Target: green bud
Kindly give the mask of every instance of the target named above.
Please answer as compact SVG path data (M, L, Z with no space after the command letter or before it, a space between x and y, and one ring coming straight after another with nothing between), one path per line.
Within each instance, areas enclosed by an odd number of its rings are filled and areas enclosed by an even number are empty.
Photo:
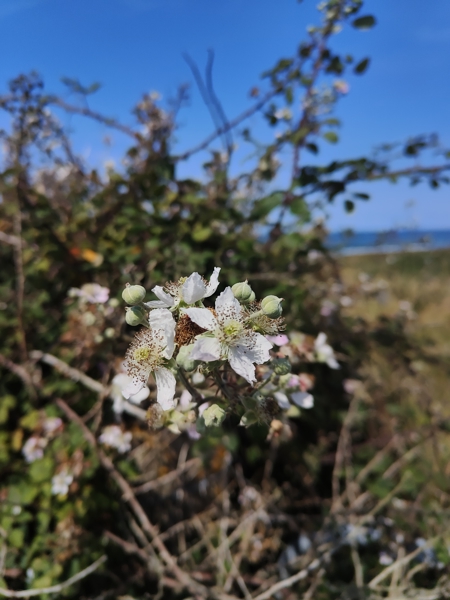
M203 419L205 423L206 427L215 426L220 426L224 420L226 415L224 410L217 404L213 404L205 410L202 415Z
M274 319L280 317L282 313L281 301L284 300L273 295L269 295L262 300L261 304L261 308L265 315L269 317Z
M273 367L274 373L281 376L288 374L291 370L291 365L289 359L285 357L281 358L278 358L274 359L272 363Z
M138 306L134 306L128 309L127 307L125 319L128 325L133 326L137 326L147 320L147 312L142 307Z
M146 295L146 291L144 287L139 285L131 285L127 284L126 288L122 291L122 297L125 302L130 305L136 305L143 301Z
M255 301L256 297L254 292L253 290L247 302L247 304L253 303Z
M232 291L236 299L245 304L249 302L252 295L252 293L254 297L254 293L252 289L246 280L245 282L241 282L237 283L232 286Z
M196 361L190 358L190 353L191 355L194 345L193 343L189 345L183 346L180 347L176 360L177 365L185 371L190 372L194 371L197 365Z

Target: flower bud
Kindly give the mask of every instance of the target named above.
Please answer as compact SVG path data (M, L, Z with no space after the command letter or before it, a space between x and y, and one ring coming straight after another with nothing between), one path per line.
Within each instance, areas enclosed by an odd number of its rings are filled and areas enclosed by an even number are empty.
M125 319L128 325L133 326L137 326L147 320L147 312L142 307L138 306L134 306L130 308L127 308L126 313Z
M122 297L125 302L130 305L136 305L143 301L146 295L146 291L144 287L139 285L130 285L128 283L122 293Z
M254 293L252 289L246 280L245 282L241 282L237 283L232 286L232 291L236 299L241 302L245 304L249 302L252 295L252 293L254 297Z
M202 415L203 419L205 423L206 427L215 426L220 426L224 420L226 415L224 410L217 404L213 404L205 410Z
M247 299L247 304L253 303L254 302L256 298L255 293L253 290L252 292L248 300Z
M194 371L197 365L197 361L190 358L190 353L191 355L194 345L193 343L188 345L180 347L176 360L177 365L185 371L190 372Z
M273 295L269 295L262 300L261 304L261 308L265 315L269 317L274 319L280 317L282 313L281 301L284 300Z
M273 367L274 373L281 376L288 374L291 370L291 365L289 359L285 357L281 358L278 358L274 359L272 363Z

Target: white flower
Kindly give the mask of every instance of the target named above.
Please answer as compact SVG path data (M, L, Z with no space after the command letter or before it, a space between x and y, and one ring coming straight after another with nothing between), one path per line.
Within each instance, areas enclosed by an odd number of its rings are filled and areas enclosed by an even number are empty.
M64 470L59 473L53 476L52 481L51 493L54 495L60 495L64 496L67 495L70 485L73 481L73 476L66 470Z
M22 448L22 452L27 462L31 463L43 457L43 451L47 444L47 440L36 436L31 436L27 441Z
M334 355L334 351L331 346L326 343L327 337L323 332L319 334L314 342L314 349L316 358L318 362L322 362L327 364L330 368L339 370L340 366L336 359Z
M213 336L202 336L197 339L191 354L191 359L209 362L219 360L227 360L234 371L251 383L256 381L254 363L261 364L270 359L269 351L273 345L262 335L246 328L246 322L247 318L239 302L234 296L232 289L229 287L217 297L215 305L215 316L211 310L203 308L188 308L185 312L194 323L213 334Z
M102 304L107 302L109 297L110 291L107 287L103 287L96 283L92 283L88 284L84 284L81 289L77 288L71 288L69 291L69 296L74 297L78 297L86 302L93 303Z
M209 283L206 283L202 277L196 272L192 273L187 279L182 278L177 283L169 283L164 288L160 286L155 286L152 290L159 299L158 301L151 301L146 303L147 308L166 308L173 309L178 307L181 301L188 305L194 304L204 298L211 296L216 290L219 284L218 278L221 268L215 267L210 279Z
M165 365L172 356L174 351L175 322L170 311L166 309L156 309L150 312L149 320L150 328L139 331L135 337L126 354L126 360L127 372L131 379L131 383L122 391L123 396L127 399L141 391L146 384L150 373L154 372L157 388L157 401L165 411L174 407L174 398L176 383L175 377Z
M102 433L99 438L99 442L106 445L117 449L119 453L125 453L131 449L132 432L123 432L119 426L115 425L105 426Z
M50 435L54 433L58 428L62 426L62 419L58 417L48 417L44 420L43 425L44 432L48 435Z
M128 386L132 385L132 378L124 373L120 373L113 377L110 396L113 401L113 410L116 414L120 414L125 411L127 411L127 402L123 395L123 390L126 390ZM150 391L147 385L144 385L136 394L129 396L129 402L138 405L144 400L148 398Z
M314 397L309 393L301 391L295 392L290 394L292 401L299 407L305 409L311 409L314 405Z

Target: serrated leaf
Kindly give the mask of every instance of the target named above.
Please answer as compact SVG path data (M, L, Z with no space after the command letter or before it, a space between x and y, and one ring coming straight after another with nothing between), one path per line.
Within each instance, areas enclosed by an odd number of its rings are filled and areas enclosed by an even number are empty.
M338 135L334 132L333 131L329 131L324 134L323 135L324 139L325 139L331 143L337 143L339 139Z
M354 68L354 73L357 74L363 74L367 69L370 63L370 59L369 58L365 58L357 64Z
M355 206L354 202L350 200L346 200L344 203L345 211L348 213L352 213L354 210Z
M360 30L368 30L372 28L376 23L376 19L371 15L366 15L368 16L363 16L358 18L353 21L352 25L356 28Z

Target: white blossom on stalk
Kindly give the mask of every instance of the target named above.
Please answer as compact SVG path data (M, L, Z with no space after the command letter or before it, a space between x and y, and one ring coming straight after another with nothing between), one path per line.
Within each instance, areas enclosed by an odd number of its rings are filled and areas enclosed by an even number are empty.
M102 433L99 438L99 442L106 445L117 449L119 453L125 453L131 449L132 432L123 432L118 425L109 425L104 428Z
M231 288L227 287L216 299L215 312L205 308L189 308L185 310L190 319L200 327L212 333L197 338L191 355L191 359L209 362L219 360L227 360L234 371L253 384L256 380L254 363L261 364L270 359L269 351L273 346L264 336L248 328L247 317L239 302L234 296Z
M66 496L69 490L69 487L73 481L73 476L66 469L53 476L52 481L51 493L54 495L59 495Z
M181 278L178 282L165 284L167 286L155 286L152 290L160 300L147 302L146 305L149 308L159 308L176 309L182 301L187 305L191 305L203 299L212 295L216 290L219 284L218 278L220 271L220 267L215 267L209 282L207 282L196 272L192 273L188 278Z
M165 411L174 407L174 398L176 383L173 373L165 366L173 354L175 345L174 340L176 324L170 311L163 308L151 310L149 318L150 328L139 331L127 351L126 358L126 365L128 374L132 381L122 392L123 396L127 399L141 391L147 382L149 376L153 371L157 387L157 401Z
M322 362L327 364L330 368L339 370L340 366L335 357L333 348L328 344L326 343L327 337L325 333L320 332L314 342L314 349L316 358L318 362Z

